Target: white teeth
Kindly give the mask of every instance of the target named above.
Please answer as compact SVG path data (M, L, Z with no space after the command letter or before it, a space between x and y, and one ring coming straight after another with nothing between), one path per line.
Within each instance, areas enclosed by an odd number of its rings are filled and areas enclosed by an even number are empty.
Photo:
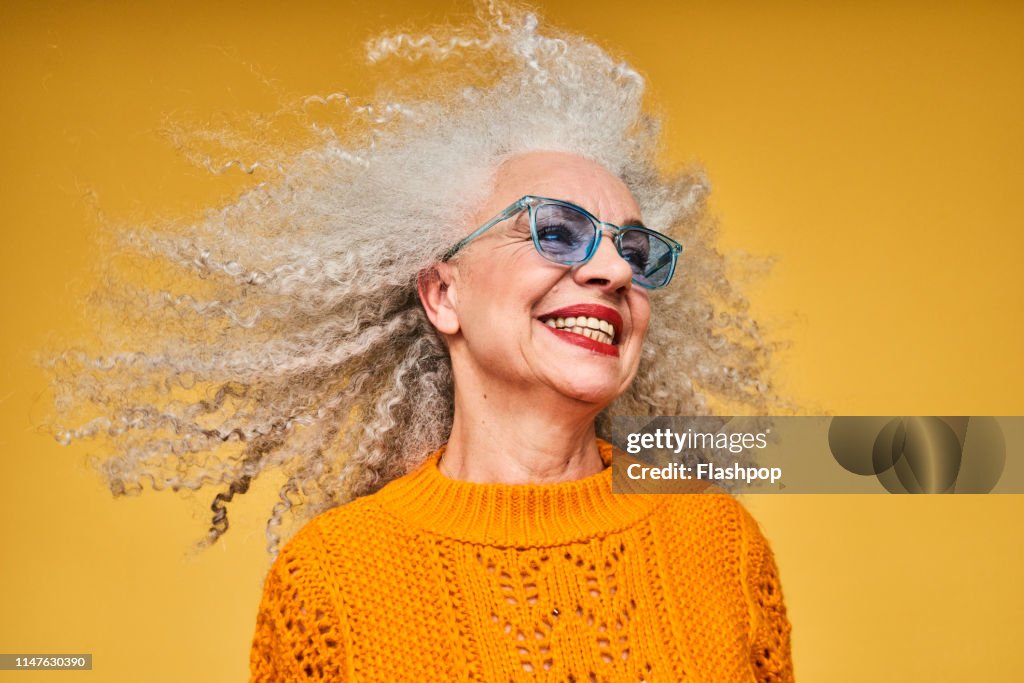
M578 316L574 317L562 317L548 318L542 322L551 328L567 330L606 344L612 344L615 336L615 327L609 322L592 317Z

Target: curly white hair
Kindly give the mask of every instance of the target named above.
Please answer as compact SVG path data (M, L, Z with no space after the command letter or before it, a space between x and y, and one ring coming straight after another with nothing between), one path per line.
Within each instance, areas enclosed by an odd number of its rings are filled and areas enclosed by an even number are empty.
M123 230L107 261L133 256L147 265L101 302L131 321L106 330L101 353L67 349L51 358L59 440L99 439L106 454L97 463L115 494L136 493L144 488L196 489L218 485L208 543L227 531L226 504L263 473L280 468L287 478L267 525L270 552L277 552L285 516L296 522L368 493L408 471L447 440L453 418L453 382L445 344L427 320L416 294L416 276L467 230L467 217L489 191L495 170L508 157L531 150L566 150L593 159L623 179L638 201L647 222L673 235L686 246L673 286L652 296L652 322L637 376L630 389L598 419L598 434L607 435L610 415L706 414L723 405L756 413L766 407L771 392L764 378L769 351L714 246L714 223L705 216L706 180L700 168L668 168L658 158L659 122L645 107L642 75L582 37L546 29L528 9L490 3L467 25L382 37L367 43L368 58L389 73L374 100L359 102L342 94L309 100L343 105L331 126L308 124L309 144L274 160L277 174L199 220Z

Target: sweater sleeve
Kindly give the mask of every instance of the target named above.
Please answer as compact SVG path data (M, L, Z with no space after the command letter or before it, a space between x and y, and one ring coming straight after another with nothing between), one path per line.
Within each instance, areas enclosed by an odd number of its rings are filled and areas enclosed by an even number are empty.
M250 654L251 683L275 681L341 681L345 679L345 654L341 620L333 586L325 569L326 559L322 537L313 522L305 526L281 551L266 577Z
M754 520L744 511L747 542L747 584L752 603L752 645L750 659L757 681L768 683L790 682L794 680L790 640L791 626L788 620L777 568L772 551Z

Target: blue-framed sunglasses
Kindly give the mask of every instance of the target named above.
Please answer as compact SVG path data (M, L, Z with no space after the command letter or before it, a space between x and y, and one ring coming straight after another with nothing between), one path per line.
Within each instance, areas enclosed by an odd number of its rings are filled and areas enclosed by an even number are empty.
M454 245L442 256L441 261L447 261L471 242L494 226L519 214L526 209L529 213L531 235L536 250L547 260L567 266L574 266L588 262L597 251L603 232L609 228L617 251L633 270L632 282L649 289L665 287L672 280L682 245L661 233L642 226L619 226L601 221L585 209L565 201L528 195L523 197Z

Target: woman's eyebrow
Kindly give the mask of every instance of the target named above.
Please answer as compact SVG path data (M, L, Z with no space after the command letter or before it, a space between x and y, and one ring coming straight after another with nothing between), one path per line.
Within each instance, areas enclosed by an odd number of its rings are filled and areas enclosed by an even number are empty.
M618 225L621 227L625 226L642 227L646 228L647 227L642 220L636 217L630 217ZM562 199L560 200L584 209L589 212L600 220L603 220L595 214L583 203L573 200L575 199Z
M618 227L647 227L640 218L631 217L618 224L617 223Z

